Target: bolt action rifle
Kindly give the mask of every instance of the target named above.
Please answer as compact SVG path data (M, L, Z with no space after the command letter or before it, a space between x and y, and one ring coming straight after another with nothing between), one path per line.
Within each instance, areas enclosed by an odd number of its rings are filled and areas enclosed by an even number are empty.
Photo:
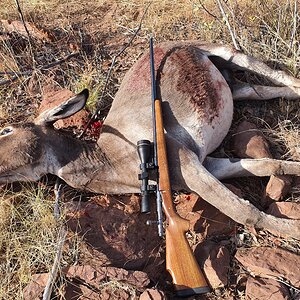
M166 217L165 228L166 250L166 268L172 277L177 296L187 296L209 292L210 289L204 276L201 271L190 247L185 234L189 229L189 221L180 217L177 213L173 203L169 174L166 143L165 138L163 121L161 100L157 96L157 90L155 76L153 45L153 39L151 36L150 41L150 61L152 92L152 110L153 132L153 144L148 140L141 140L137 142L137 149L141 161L139 179L142 181L141 186L141 213L150 213L150 192L156 192L157 219L158 231L159 236L163 236L163 220L162 207ZM149 185L150 173L155 174L157 185ZM149 221L146 223L150 224L153 222Z

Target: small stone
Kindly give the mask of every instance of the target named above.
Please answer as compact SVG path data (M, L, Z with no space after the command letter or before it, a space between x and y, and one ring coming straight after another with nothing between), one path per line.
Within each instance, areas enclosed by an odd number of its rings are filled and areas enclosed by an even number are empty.
M122 286L118 286L115 282L111 282L107 281L105 285L99 288L99 285L95 291L90 287L85 285L78 282L73 282L69 281L66 286L63 299L71 300L75 299L98 300L111 300L109 299L126 300L133 299L130 294L126 292Z
M269 207L267 211L267 213L272 215L276 217L292 219L300 219L300 203L288 202L273 202Z
M109 285L103 289L101 289L99 296L99 300L109 300L113 299L120 300L129 300L133 298L122 288L120 288L116 287L114 283L111 286Z
M47 32L41 29L39 29L31 22L24 22L17 20L0 20L1 29L5 32L8 33L17 33L27 38L29 34L33 39L40 40L51 42L51 40Z
M208 236L212 236L219 235L228 234L232 233L236 225L234 221L227 216L222 213L217 209L194 193L186 195L182 194L176 197L175 201L177 204L176 208L179 215L184 218L190 221L190 228L198 234L202 235L203 240Z
M135 213L130 214L127 209L125 213L126 204L131 205L131 200L129 196L122 196L122 198L110 197L107 207L103 207L92 201L82 202L72 202L64 204L65 213L67 217L68 229L81 235L93 254L92 257L97 256L97 262L93 259L93 264L87 261L82 264L95 266L112 265L118 267L126 266L126 269L135 270L145 270L153 281L159 274L158 269L162 271L163 267L161 264L163 257L159 258L157 256L160 250L158 246L163 242L158 236L156 228L146 225L147 220L156 218L154 209L149 215L143 215ZM123 199L120 201L116 200Z
M64 294L64 298L62 299L81 299L96 300L100 300L102 299L99 293L95 292L89 288L87 286L70 282L68 282L65 288Z
M243 249L238 249L236 253L235 258L248 270L258 276L271 276L282 277L290 281L293 286L300 287L300 256L285 250L279 248L259 247L253 247L255 248Z
M244 121L239 124L233 137L233 143L234 151L237 156L241 158L273 158L270 152L268 143L263 135L256 125L248 121Z
M210 284L213 289L224 287L228 284L228 276L230 261L230 257L228 249L224 246L219 245L219 244L212 241L206 241L201 244L196 248L195 255L199 260L204 269L204 272Z
M42 273L40 274L36 274L32 275L32 279L30 283L24 288L23 294L24 300L39 300L42 295L47 283L49 276L50 276L49 273Z
M96 268L89 265L85 265L83 266L73 266L67 267L63 269L64 274L69 278L75 278L91 286L97 287L100 281L105 280L113 280L122 282L126 282L131 285L135 286L139 288L143 288L147 286L150 282L149 278L148 278L147 274L141 271L128 271L124 269L120 268L110 267L98 267Z
M140 296L139 300L163 300L167 299L165 295L162 291L155 289L146 289Z
M291 190L292 179L291 176L285 175L271 175L270 179L266 187L265 194L266 197L277 201L282 200Z
M249 277L247 281L246 288L246 299L249 300L258 300L262 299L275 300L286 300L290 299L289 292L287 288L281 283L275 280L262 278L255 278Z

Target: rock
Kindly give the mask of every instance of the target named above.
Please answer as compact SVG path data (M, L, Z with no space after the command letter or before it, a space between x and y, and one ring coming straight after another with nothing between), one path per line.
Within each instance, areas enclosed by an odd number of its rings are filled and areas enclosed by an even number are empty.
M23 22L18 20L0 20L0 24L3 28L4 32L9 33L15 32L25 37L26 39L28 36L28 31L31 38L35 38L36 40L40 40L48 42L52 42L51 41L47 33L47 32L37 28L33 23L29 22L25 22L26 28L25 27Z
M110 267L93 267L89 265L82 266L71 266L63 269L62 271L68 279L68 283L65 292L65 299L73 299L76 295L77 299L81 298L95 300L112 299L127 300L132 298L123 287L126 286L135 287L138 289L144 289L150 282L149 278L144 272L138 271L128 271L120 268ZM130 294L130 289L127 290Z
M245 268L253 273L258 276L273 276L282 277L290 281L293 286L300 287L300 256L282 249L277 248L261 247L254 247L256 248L244 249L238 249L235 257Z
M282 200L291 190L292 179L291 176L285 175L271 175L270 179L266 187L265 193L265 197L278 201L278 200Z
M97 292L95 292L89 288L87 286L70 282L68 282L65 288L64 295L63 299L81 299L96 300L100 300L102 299L99 293Z
M208 236L212 236L228 234L232 233L235 227L236 223L213 206L199 197L198 195L192 193L190 194L181 194L177 196L175 200L176 206L177 211L180 216L189 220L191 225L190 228L202 236L202 239L204 239Z
M146 289L140 296L139 300L163 300L167 299L163 292L159 290L155 289Z
M95 291L85 285L73 282L69 282L67 283L63 297L63 299L70 300L76 299L97 300L111 300L109 299L123 300L136 299L129 295L131 289L128 289L128 294L122 285L118 286L115 282L111 282L107 281L104 286L102 286Z
M156 219L155 210L153 209L150 215L136 213L134 209L131 210L127 207L134 207L136 203L135 197L125 196L118 197L110 196L104 207L92 201L77 203L64 203L69 229L82 237L89 250L85 253L81 252L86 259L82 264L89 265L96 267L100 265L112 265L117 267L135 270L142 270L146 272L152 280L156 280L164 270L163 261L164 263L164 256L160 254L160 247L162 240L158 237L156 226L146 226L147 219Z
M52 82L43 88L43 94L42 101L39 108L38 113L39 114L60 104L74 95L74 93L66 89L63 89L54 85ZM72 116L68 118L56 121L54 126L57 128L63 128L74 127L79 128L83 127L86 123L88 118L88 114L85 110L81 110Z
M42 273L40 274L36 274L32 275L32 279L30 283L24 288L23 294L24 300L39 300L42 295L47 283L49 277L49 273Z
M286 286L285 286L281 283L275 280L262 278L257 278L249 277L247 281L246 288L246 299L249 300L259 300L263 299L274 300L286 300L290 299L289 291L288 290Z
M79 299L78 297L80 296L85 299L97 300L108 299L118 299L123 300L131 299L129 294L122 288L118 288L118 283L120 286L127 285L135 287L139 289L143 289L149 285L150 281L146 273L139 271L128 271L124 269L112 267L99 267L95 268L89 265L85 265L83 266L72 266L63 268L62 273L69 279L65 291L65 299ZM49 277L49 273L45 273L43 274L36 274L32 276L32 282L24 288L24 300L39 300L42 295ZM101 289L100 294L94 291L93 288L98 289L102 282L106 282L105 287ZM112 285L108 285L111 280ZM76 296L77 298L72 298Z
M133 297L126 292L123 287L115 287L115 283L113 282L112 281L112 285L102 289L101 290L99 294L99 299L104 300L109 300L113 299L118 300L131 300Z
M267 211L267 213L272 215L276 217L292 219L300 219L300 203L288 202L273 202L269 207Z
M256 159L265 158L272 158L269 148L269 146L266 140L261 132L256 125L252 123L247 121L242 121L239 125L233 138L234 151L237 156L241 158L252 158ZM290 191L291 187L291 177L286 175L280 176L276 176L272 175L267 185L265 192L264 201L263 199L264 204L269 204L269 199L276 200L280 200Z
M204 243L200 244L197 247L195 251L195 256L199 261L200 265L204 267L204 272L210 284L213 289L224 287L228 284L228 274L230 261L230 257L228 249L226 247L212 241L205 241Z
M248 121L244 121L239 124L233 137L233 143L234 151L237 156L241 158L272 158L269 148L269 146L266 140L261 132L256 125Z
M101 267L95 268L89 265L82 266L73 266L67 267L63 269L63 273L69 278L75 278L78 280L96 288L98 288L99 283L104 280L112 280L121 282L125 282L138 288L144 288L149 285L150 281L146 273L139 271L128 271L124 269L120 268L110 267Z

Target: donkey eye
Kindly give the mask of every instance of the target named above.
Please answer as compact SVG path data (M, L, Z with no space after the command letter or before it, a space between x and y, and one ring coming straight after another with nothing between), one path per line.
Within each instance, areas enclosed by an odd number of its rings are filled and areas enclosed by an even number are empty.
M0 131L0 136L2 136L12 133L13 129L12 131L12 128L8 127L3 129Z

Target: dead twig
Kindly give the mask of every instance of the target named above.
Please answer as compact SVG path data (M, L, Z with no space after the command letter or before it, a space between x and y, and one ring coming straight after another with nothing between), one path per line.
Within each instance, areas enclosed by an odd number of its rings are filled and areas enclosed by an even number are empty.
M9 79L1 80L0 82L0 86L5 85L11 83L15 81L20 77L22 76L31 75L33 72L33 70L27 70L29 71L25 71L20 73L16 73L14 74L18 74L14 76Z
M294 0L294 12L293 25L293 29L292 29L290 41L288 55L292 52L293 52L292 49L294 45L296 32L297 32L297 23L298 7L298 1L296 0Z
M55 197L54 212L54 216L57 221L59 219L61 214L60 213L60 201L62 189L62 184L60 178L57 178L54 189Z
M29 48L32 59L33 67L34 68L36 67L36 63L35 56L33 49L33 42L30 35L29 31L26 24L24 16L22 11L18 0L15 0L19 14L23 24L28 37Z
M43 294L43 300L49 300L51 296L54 283L56 279L58 271L60 266L60 262L62 257L63 247L66 238L67 232L65 226L62 226L60 230L58 236L58 242L56 254L52 268Z
M50 299L52 292L53 286L57 277L58 271L59 271L60 263L62 256L63 248L67 233L67 229L63 224L59 231L57 242L57 249L53 265L50 273L48 279L43 295L43 300L50 300ZM61 194L62 185L60 179L58 178L54 187L55 199L54 216L57 221L60 217L60 210L59 205Z
M100 97L97 104L95 112L93 114L87 123L82 132L79 136L79 138L81 138L94 120L96 120L99 114L101 109L106 109L107 107L103 108L102 106L101 108L101 102L106 92L113 68L115 64L118 57L122 55L129 46L130 46L134 39L136 37L142 26L142 23L149 8L151 4L151 2L150 2L145 9L140 21L138 28L135 31L127 43L113 58L108 72L105 80L105 84Z
M34 71L38 70L39 71L44 71L49 69L57 65L61 64L74 57L80 54L78 53L80 52L74 52L76 53L72 53L61 59L44 66L37 67L36 69L27 70L22 72L10 72L12 71L4 72L0 72L0 75L15 75L9 79L1 80L0 82L0 86L3 85L5 85L13 82L19 78L19 77L31 75Z
M51 63L47 65L43 66L39 68L38 69L42 71L45 70L47 70L55 66L65 62L71 58L72 58L79 55L79 52L74 52L59 60Z
M215 19L220 23L222 23L218 17L213 14L206 8L201 0L199 1L200 5L206 13Z
M218 5L223 18L231 36L232 41L234 46L237 50L241 50L240 46L239 46L237 41L236 38L235 33L233 28L232 30L230 23L222 5L221 0L216 0L216 1Z

